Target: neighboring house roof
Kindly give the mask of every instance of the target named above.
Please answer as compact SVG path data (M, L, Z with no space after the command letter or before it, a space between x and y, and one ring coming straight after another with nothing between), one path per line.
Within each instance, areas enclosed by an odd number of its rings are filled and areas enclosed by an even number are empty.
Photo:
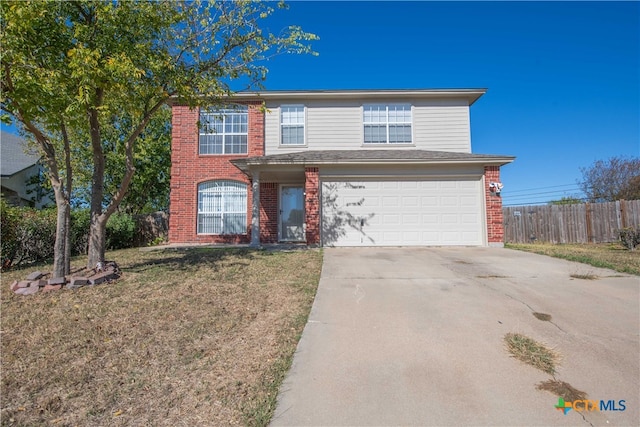
M303 165L340 164L386 164L390 163L437 164L452 164L469 163L500 166L511 162L516 158L512 156L485 154L477 154L454 152L419 150L397 150L393 149L375 150L333 150L309 151L243 158L230 161L246 173L251 166L296 164Z
M3 131L0 133L0 175L3 177L9 177L36 164L40 158L39 154L25 153L26 143L23 139L16 135Z

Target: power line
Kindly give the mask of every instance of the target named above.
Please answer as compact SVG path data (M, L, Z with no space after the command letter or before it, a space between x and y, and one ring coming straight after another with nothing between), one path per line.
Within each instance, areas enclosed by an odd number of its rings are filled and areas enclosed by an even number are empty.
M557 195L566 195L567 191L551 191L547 192L540 192L536 193L524 194L512 196L511 193L505 194L503 194L503 197L516 198L514 199L530 198L534 198L537 196L544 195L548 195L552 194Z
M523 207L539 205L545 205L550 204L551 201L547 200L548 201L527 202L511 203L507 204L503 204L503 207L510 207L519 206ZM577 198L573 199L572 197L572 199L580 202L584 202L588 201L588 198Z
M566 184L553 186L549 186L534 188L529 189L515 190L509 192L512 193L520 193L539 190L543 190L552 188L569 187L576 187L576 189L580 189L579 185L581 184L577 183L579 184Z

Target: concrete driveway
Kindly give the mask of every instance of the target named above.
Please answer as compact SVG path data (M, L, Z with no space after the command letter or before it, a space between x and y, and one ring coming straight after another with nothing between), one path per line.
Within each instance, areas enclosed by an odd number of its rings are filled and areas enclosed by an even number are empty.
M640 382L640 282L639 278L562 260L506 249L480 248L327 248L318 292L291 369L281 389L272 425L614 425L640 425ZM550 393L536 389L537 384L552 377L509 356L502 339L509 332L521 333L555 348L563 358L555 378L587 393L590 400L608 400L624 401L625 411L563 412L554 409L559 399ZM551 314L551 321L539 321L532 312ZM572 279L571 275L599 275L597 280Z

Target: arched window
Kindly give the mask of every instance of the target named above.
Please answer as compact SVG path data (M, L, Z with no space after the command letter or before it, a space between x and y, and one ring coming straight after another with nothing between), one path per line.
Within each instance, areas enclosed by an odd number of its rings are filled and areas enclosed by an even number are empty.
M217 180L200 183L198 186L198 199L197 234L246 234L247 230L247 185L240 182L225 180Z

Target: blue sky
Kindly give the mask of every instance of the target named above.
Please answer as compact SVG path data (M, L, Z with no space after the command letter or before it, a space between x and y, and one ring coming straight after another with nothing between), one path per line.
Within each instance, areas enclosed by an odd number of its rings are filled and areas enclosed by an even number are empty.
M472 147L474 153L515 155L517 160L502 169L504 205L539 203L567 196L582 196L576 183L582 176L579 168L590 166L595 160L618 156L640 156L640 2L326 2L292 1L287 11L279 11L267 22L271 31L276 32L288 25L299 25L321 37L313 46L320 56L281 55L266 64L270 70L265 87L270 90L315 89L487 88L488 92L471 107Z
M502 169L504 205L527 204L581 194L576 183L582 177L580 167L590 166L595 160L621 155L640 156L640 2L313 2L293 1L287 11L279 11L269 25L273 32L289 24L298 25L321 38L313 44L319 56L280 56L269 62L266 88L271 90L306 89L485 88L489 91L471 107L472 147L474 153L517 155L516 161Z

